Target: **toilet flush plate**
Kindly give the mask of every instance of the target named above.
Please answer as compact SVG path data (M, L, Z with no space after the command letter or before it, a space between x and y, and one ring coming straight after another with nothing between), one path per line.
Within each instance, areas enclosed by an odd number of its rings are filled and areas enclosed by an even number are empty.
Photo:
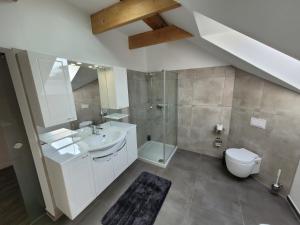
M266 122L266 120L261 118L251 117L250 125L261 129L266 129L267 120Z

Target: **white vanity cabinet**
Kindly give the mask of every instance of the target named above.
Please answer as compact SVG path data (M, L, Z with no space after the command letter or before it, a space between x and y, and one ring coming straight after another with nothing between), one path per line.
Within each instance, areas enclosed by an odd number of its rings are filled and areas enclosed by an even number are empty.
M127 141L127 151L128 157L127 155L128 161L128 165L131 165L138 157L137 139L136 129L135 125L127 130L126 143Z
M81 212L116 179L137 159L137 148L136 125L118 122L107 122L108 127L103 129L104 133L106 128L112 132L120 131L121 135L117 143L112 146L108 146L98 150L92 147L87 143L92 143L91 138L97 139L97 135L86 137L77 142L60 149L55 149L49 145L43 145L43 152L47 170L56 205L61 211L71 219L73 219ZM114 129L109 129L110 125Z
M113 158L113 165L115 178L116 178L124 171L125 171L128 166L127 153L127 149L126 142L124 142L124 145L123 145L114 153Z
M46 158L46 165L49 172L48 174L52 187L52 189L56 205L61 211L71 219L73 219L89 205L95 198L95 191L93 179L91 166L91 162L88 154L85 154L62 164L60 168L56 163Z
M126 141L124 140L123 142L115 146L111 149L108 149L109 153L98 151L92 152L90 153L91 157L93 174L94 178L96 195L98 195L106 189L123 171L125 171L128 166Z
M120 109L129 107L128 87L127 76L127 69L125 68L117 67L113 67L111 68L107 68L100 70L99 69L98 77L100 92L101 104L102 108L111 109Z
M111 154L103 156L99 156L96 151L96 153L91 153L92 166L94 181L95 191L97 196L102 192L112 183L115 178L113 164L112 162L113 158L113 154Z
M17 55L24 84L33 116L36 124L42 127L49 127L69 122L77 119L75 106L68 69L68 63L66 59L46 55L42 54L24 51Z

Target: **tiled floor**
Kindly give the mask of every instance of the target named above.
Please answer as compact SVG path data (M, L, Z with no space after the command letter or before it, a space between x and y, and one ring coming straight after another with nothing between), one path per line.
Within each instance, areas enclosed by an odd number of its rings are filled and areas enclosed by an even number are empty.
M148 171L169 179L172 181L172 186L164 204L156 220L155 225L260 225L264 224L269 225L295 225L299 223L291 210L289 205L285 199L271 195L266 188L253 179L241 180L237 180L227 173L223 166L221 161L213 158L185 151L177 151L167 169L157 167L138 161L125 172L87 209L73 222L69 221L65 218L60 219L57 223L52 223L45 216L40 222L34 225L67 225L71 224L82 225L100 225L102 217L110 207L119 197L142 171Z
M0 225L23 225L28 224L28 216L26 211L25 206L17 178L13 166L0 170Z

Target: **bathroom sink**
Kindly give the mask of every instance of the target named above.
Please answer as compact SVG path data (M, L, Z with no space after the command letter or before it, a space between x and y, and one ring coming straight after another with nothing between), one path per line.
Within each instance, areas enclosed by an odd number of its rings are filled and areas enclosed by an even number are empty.
M83 139L82 142L86 143L88 146L88 151L98 151L105 150L117 144L125 138L126 134L126 132L124 130L118 129L114 127L109 127L111 128L107 128L99 132L99 134L93 134Z

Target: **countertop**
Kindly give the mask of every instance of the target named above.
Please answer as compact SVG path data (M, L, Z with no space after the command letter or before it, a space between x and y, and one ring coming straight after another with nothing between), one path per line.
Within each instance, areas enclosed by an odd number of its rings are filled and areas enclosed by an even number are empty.
M46 158L55 162L59 164L63 164L71 160L89 153L90 150L88 145L84 141L84 136L83 138L79 137L68 137L63 139L56 142L54 142L50 144L46 144L42 145L42 149L43 155ZM136 127L136 125L134 124L125 123L121 122L111 121L106 123L98 125L100 127L104 130L109 127L115 127L119 129L123 130L127 132L130 128ZM76 132L80 133L80 129ZM62 147L61 146L67 146L65 147L60 148Z

